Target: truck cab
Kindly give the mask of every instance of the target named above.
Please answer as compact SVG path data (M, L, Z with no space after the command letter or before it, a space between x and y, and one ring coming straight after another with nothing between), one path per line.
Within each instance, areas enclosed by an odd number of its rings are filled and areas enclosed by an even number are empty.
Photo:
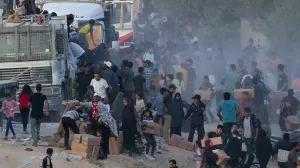
M89 44L89 49L93 49L101 43L105 43L106 42L105 29L105 25L103 21L105 17L104 16L104 11L101 5L96 3L86 2L87 1L83 2L78 1L74 2L69 2L65 1L65 2L60 1L58 2L53 1L55 2L44 3L42 6L42 10L46 10L50 13L54 12L59 16L71 14L75 15L74 16L74 23L70 26L76 29L79 29L88 24L91 19L95 20L97 22L96 23L93 28L94 29L94 33L93 33L96 46L93 45L90 34L87 34L86 37Z

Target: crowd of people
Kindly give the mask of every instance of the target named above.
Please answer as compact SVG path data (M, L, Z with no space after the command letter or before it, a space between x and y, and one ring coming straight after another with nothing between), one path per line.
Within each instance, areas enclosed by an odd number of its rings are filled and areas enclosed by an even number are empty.
M279 141L273 148L270 140L269 119L269 94L270 90L268 86L273 85L274 80L269 73L264 74L255 60L258 56L258 50L253 44L253 39L249 39L249 45L243 49L243 57L234 64L229 64L229 71L226 72L226 59L223 55L223 49L220 47L216 56L213 56L211 48L202 50L199 40L192 33L188 26L177 27L180 33L170 26L175 21L169 20L159 25L155 24L156 15L145 20L140 14L136 20L135 45L126 48L118 55L107 57L107 49L105 44L101 44L93 50L89 50L86 34L90 33L94 44L93 31L94 20L90 20L74 37L70 26L74 20L74 14L67 15L69 37L70 43L76 43L83 51L78 54L79 62L74 87L76 91L76 99L80 102L76 108L63 114L61 121L65 131L65 150L70 149L69 142L69 128L75 133L80 133L75 121L82 120L84 108L88 109L87 113L92 124L91 134L102 138L100 159L106 159L109 152L109 136L117 137L122 130L124 142L123 147L131 157L133 153L144 154L147 159L152 160L156 158L157 143L153 132L149 131L154 123L162 125L163 139L168 143L173 134L181 136L183 127L188 124L189 129L188 141L195 142L195 155L193 159L196 163L197 168L204 165L208 168L223 167L216 164L218 157L215 153L215 149L222 149L230 158L227 165L231 167L238 167L242 164L247 167L251 166L255 155L261 168L266 168L271 157L276 153L279 167L294 168L298 163L296 155L299 149L299 144L289 142L290 136L286 132L283 136L283 141ZM45 103L47 116L49 112L49 105L46 97L42 92L42 87L39 83L36 87L36 93L32 92L29 86L25 85L19 96L19 106L9 93L2 105L7 121L5 138L7 141L9 130L16 137L12 124L15 110L19 107L21 113L24 133L27 133L28 116L30 117L33 146L37 146L40 139L40 126ZM297 125L293 124L288 117L297 115L300 103L294 95L293 89L289 89L288 77L284 71L284 64L273 65L268 68L278 72L277 91L288 92L288 96L283 98L279 114L279 124L282 131L291 131L297 129ZM194 90L213 91L216 104L211 100L202 100L201 94L194 94ZM218 125L215 132L207 132L204 127L205 123L215 123L221 121L223 125ZM236 98L233 92L237 89L253 89L254 95L244 92L242 98ZM214 145L209 138L221 137L222 145ZM176 167L176 160L170 160L169 164L170 168ZM147 24L150 29L142 30L138 27L143 24ZM49 149L45 163L49 160L53 151ZM247 154L249 160L243 163ZM197 137L194 141L194 135L197 130ZM146 139L146 144L143 144L142 138ZM211 111L216 107L215 114ZM204 145L200 141L204 139ZM241 148L245 143L245 149ZM247 68L246 64L252 65ZM293 86L297 85L296 81Z

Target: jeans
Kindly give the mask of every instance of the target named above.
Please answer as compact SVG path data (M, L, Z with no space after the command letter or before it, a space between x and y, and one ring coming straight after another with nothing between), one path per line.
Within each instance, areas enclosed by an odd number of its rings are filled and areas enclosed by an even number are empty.
M154 135L150 134L148 134L144 133L144 137L145 137L147 143L146 144L146 154L150 153L149 152L150 146L152 146L151 150L151 154L153 157L154 153L154 152L156 148L156 141Z
M14 128L13 130L12 121L13 117L9 117L8 119L7 117L6 130L5 136L8 136L9 130L10 129L13 135L15 135Z
M198 125L192 124L191 125L189 134L188 139L189 142L193 142L194 134L196 129L197 129L198 137L197 141L200 140L202 140L204 136L205 133L204 126L203 124Z
M31 123L31 130L33 141L36 142L39 140L40 140L40 132L41 118L32 118L30 119Z
M27 131L27 127L29 116L30 108L20 108L21 118L22 116L23 131Z
M227 142L231 136L231 133L232 125L235 123L231 122L226 122L228 123L223 123L223 132L224 134L223 145L226 146Z
M164 115L163 118L164 118L163 133L163 137L168 143L169 137L169 131L171 124L171 115Z
M68 141L69 143L69 127L73 132L75 134L79 134L80 132L79 133L79 128L77 127L76 122L72 119L68 117L63 117L62 119L62 123L64 130L65 135L64 136L64 146L67 147L69 146Z

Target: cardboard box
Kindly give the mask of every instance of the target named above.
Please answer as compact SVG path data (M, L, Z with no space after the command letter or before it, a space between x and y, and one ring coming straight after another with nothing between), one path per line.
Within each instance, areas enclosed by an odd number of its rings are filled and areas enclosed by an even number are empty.
M75 143L76 142L72 143L71 148L72 150L79 151L85 153L91 153L93 150L93 146L87 146L83 144Z
M48 142L48 146L55 147L57 147L57 143L54 139L50 139Z
M82 138L84 137L88 137L93 135L85 134L74 134L74 142L78 143L82 143Z
M62 137L58 134L55 133L53 136L55 141L58 142L60 141Z
M120 153L117 141L116 141L115 137L110 137L109 140L109 154L112 155L119 155Z
M71 149L71 153L77 155L81 156L83 159L89 159L91 157L91 153L85 153L80 151L72 150Z
M248 98L254 98L254 89L235 89L234 92L234 98L239 99L244 97L243 94L245 92L246 92L251 96Z
M216 162L217 165L222 165L226 164L226 162L231 158L222 150L216 150L216 153L214 153L218 155L218 160Z
M149 134L155 134L155 129L153 128L146 127L144 131L144 133Z
M212 140L213 146L219 145L222 145L222 141L221 137L218 137L214 138L210 138L211 142ZM201 140L202 147L205 147L205 140Z
M100 146L93 146L92 150L92 154L91 159L97 160L98 158L99 153L100 149Z
M117 139L119 143L123 142L123 131L119 131L119 135L118 135Z
M194 94L199 94L201 96L201 100L212 100L214 92L215 91L203 90L198 90L194 91Z
M154 134L157 136L163 137L163 129L162 125L158 124L157 123L154 129Z
M154 122L147 122L146 125L146 127L153 128L155 128L156 127L156 123Z
M169 144L171 146L176 146L176 147L180 146L183 140L183 138L181 136L174 134L173 133L170 139Z
M188 151L192 151L193 153L194 149L194 144L191 142L187 141L183 141L184 147L184 149Z
M91 131L92 127L92 123L89 121L85 122L82 122L80 126L80 131L87 133L89 133Z
M100 145L101 139L100 137L90 136L85 136L83 137L82 138L82 142L81 143L88 146Z
M300 124L300 120L299 119L297 116L288 116L287 119L290 123L297 125L299 125Z

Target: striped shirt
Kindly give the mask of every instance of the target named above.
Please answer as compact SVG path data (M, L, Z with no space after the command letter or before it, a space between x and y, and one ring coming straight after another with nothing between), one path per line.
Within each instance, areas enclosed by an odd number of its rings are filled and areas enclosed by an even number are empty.
M68 117L76 121L77 120L83 121L82 116L82 115L75 110L72 110L67 112L61 117Z

